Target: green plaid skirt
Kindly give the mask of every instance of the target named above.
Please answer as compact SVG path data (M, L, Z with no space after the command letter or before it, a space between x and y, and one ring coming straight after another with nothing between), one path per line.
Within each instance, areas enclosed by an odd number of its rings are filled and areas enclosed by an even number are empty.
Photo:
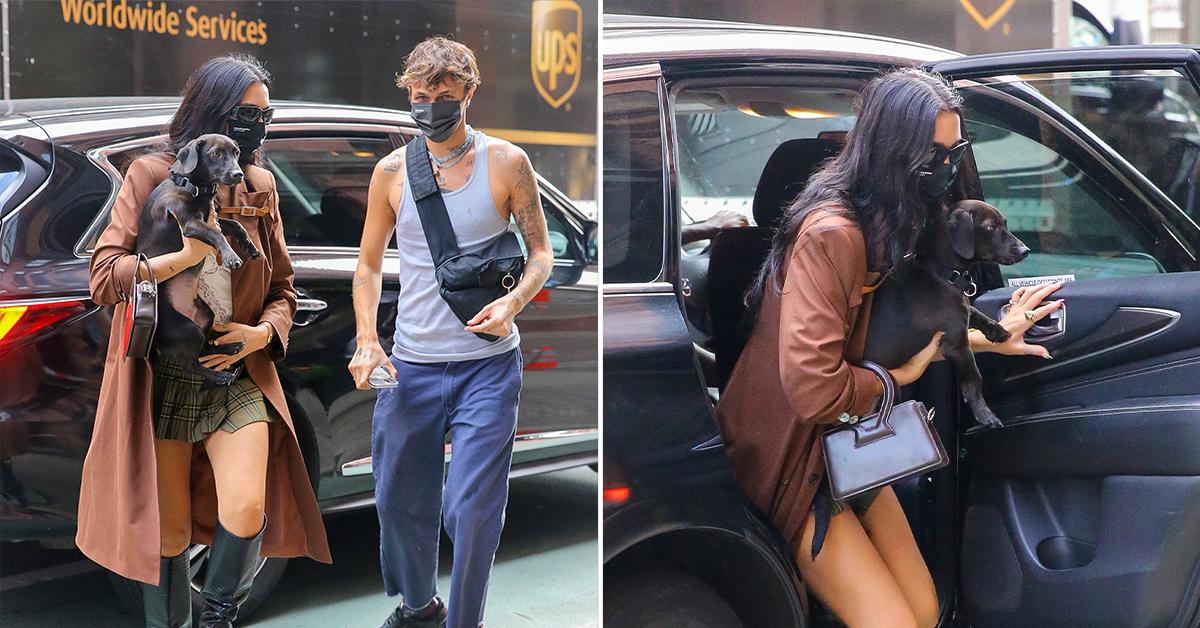
M204 378L185 370L181 362L161 358L153 364L153 422L155 438L177 440L193 443L203 440L207 434L218 429L231 433L253 422L271 422L275 420L261 391L244 370L230 385L220 385L201 391Z

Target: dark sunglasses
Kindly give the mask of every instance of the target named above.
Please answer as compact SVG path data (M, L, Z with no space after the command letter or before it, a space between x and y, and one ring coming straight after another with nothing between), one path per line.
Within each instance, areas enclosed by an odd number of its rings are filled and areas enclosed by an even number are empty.
M944 147L938 144L934 144L931 155L921 173L926 173L930 172L940 164L944 163L949 156L950 164L957 166L963 159L970 144L968 138L962 138L949 148Z
M230 117L239 121L247 123L252 123L260 120L265 124L270 124L273 118L274 108L268 108L264 109L251 105L240 105L235 107L231 110Z

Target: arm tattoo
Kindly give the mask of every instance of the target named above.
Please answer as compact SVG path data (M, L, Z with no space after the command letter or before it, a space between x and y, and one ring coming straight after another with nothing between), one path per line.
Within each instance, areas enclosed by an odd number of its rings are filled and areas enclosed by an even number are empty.
M539 200L535 177L528 161L522 160L518 167L517 176L513 197L513 212L515 220L526 242L543 243L548 239Z
M392 154L382 159L381 166L384 172L398 172L402 164L402 160L398 154Z
M523 301L527 303L542 286L551 273L551 264L542 259L533 257L532 252L540 252L543 256L550 251L550 247L547 229L540 202L540 197L534 173L528 160L518 157L517 175L512 196L513 216L531 253L530 258L527 262L524 275L518 287Z

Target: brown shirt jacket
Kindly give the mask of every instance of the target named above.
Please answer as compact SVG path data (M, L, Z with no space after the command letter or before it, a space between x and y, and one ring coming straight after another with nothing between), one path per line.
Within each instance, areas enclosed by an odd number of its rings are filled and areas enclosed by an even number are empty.
M115 305L91 443L83 465L76 543L87 556L115 573L133 579L157 585L160 536L153 427L151 421L152 372L148 360L124 358L122 335L125 309L122 302L129 290L136 262L135 248L138 219L150 192L167 177L169 158L147 155L131 162L110 214L110 222L101 235L89 263L91 300L100 305ZM268 519L261 551L262 556L308 556L322 562L331 562L325 531L274 362L284 356L296 304L292 266L285 245L274 180L270 171L249 165L243 169L255 193L243 183L233 189L220 185L216 199L224 205L270 205L270 213L263 216L235 216L263 254L257 261L243 257L243 266L232 271L233 321L253 325L267 320L276 330L271 345L244 357L244 368L282 421L270 425L265 511ZM217 512L215 487L211 465L200 443L192 449L192 542L210 544Z
M789 253L781 295L768 285L752 334L717 405L716 413L740 489L769 517L795 549L800 542L804 524L825 471L820 435L827 425L836 422L840 413L867 414L882 391L882 383L868 370L851 365L862 358L871 299L863 290L869 277L864 240L855 221L819 209L806 218Z

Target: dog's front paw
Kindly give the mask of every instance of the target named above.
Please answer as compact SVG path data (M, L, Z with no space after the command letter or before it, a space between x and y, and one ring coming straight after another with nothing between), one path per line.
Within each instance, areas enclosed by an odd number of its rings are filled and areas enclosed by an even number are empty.
M1003 427L1003 423L992 413L989 411L985 413L977 413L976 417L978 422L985 427L992 429Z
M989 342L998 344L1008 341L1011 337L1011 332L999 325L992 327L990 326L982 331L985 337Z
M222 254L222 266L227 269L231 270L239 268L243 263L240 257L230 251L229 253Z

